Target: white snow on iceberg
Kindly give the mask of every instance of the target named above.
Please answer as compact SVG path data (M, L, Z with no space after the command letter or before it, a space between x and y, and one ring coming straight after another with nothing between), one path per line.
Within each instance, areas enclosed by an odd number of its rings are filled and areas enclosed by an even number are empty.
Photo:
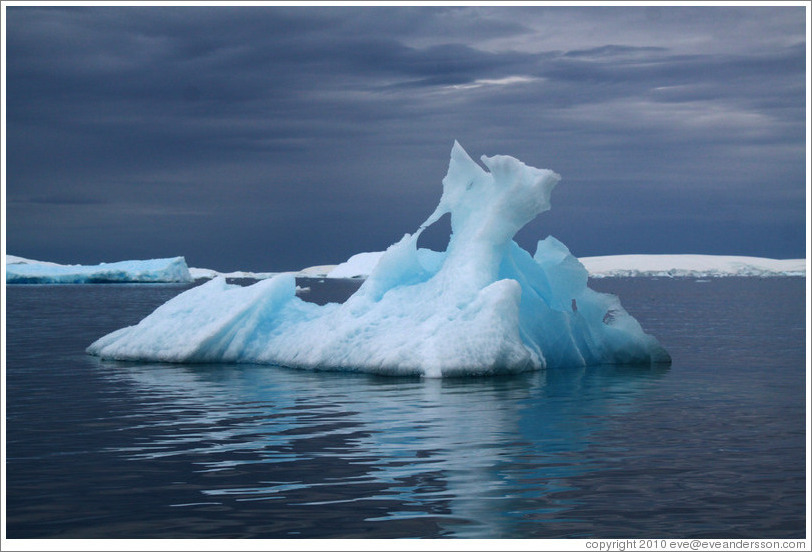
M511 239L522 226L550 207L549 198L560 177L552 171L532 168L509 156L481 157L487 173L455 142L439 205L414 234L408 234L387 249L357 292L344 303L312 304L295 297L295 274L282 274L244 288L217 278L173 298L137 324L101 337L87 351L106 359L181 362L251 362L315 369L330 369L434 377L530 371L553 366L579 366L609 363L651 363L671 361L666 351L624 310L615 296L595 292L587 287L587 270L553 237L540 241L534 258ZM422 252L415 247L421 232L449 212L452 232L446 252Z
M11 284L73 284L96 283L186 283L194 281L183 257L145 260L133 260L93 265L65 265L49 262L32 260L6 254L6 283Z
M377 252L363 252L354 255L344 262L334 266L325 276L329 278L367 278L384 253L383 251Z
M385 252L364 252L356 254L346 261L332 268L325 276L329 278L366 278L372 271L384 253Z
M328 278L365 278L369 276L385 252L364 252L356 254L346 261L331 268L325 276ZM433 272L437 269L442 262L444 257L442 253L420 247L417 252L421 265L428 268Z

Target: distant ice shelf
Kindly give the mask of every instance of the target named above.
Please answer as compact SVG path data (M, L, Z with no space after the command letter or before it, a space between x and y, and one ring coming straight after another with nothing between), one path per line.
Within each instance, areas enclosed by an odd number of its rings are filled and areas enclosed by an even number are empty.
M65 265L44 261L38 261L6 254L6 284L75 284L98 283L188 283L194 280L183 257L143 260L131 260L93 265Z
M593 278L618 277L692 277L696 278L721 277L765 277L788 276L805 276L807 260L803 259L776 259L740 256L723 256L688 254L674 255L624 255L583 257L579 259Z

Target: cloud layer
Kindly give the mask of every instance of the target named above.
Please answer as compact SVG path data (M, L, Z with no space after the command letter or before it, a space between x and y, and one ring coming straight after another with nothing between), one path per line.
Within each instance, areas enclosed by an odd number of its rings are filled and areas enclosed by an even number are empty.
M518 239L527 247L553 233L580 256L625 253L700 253L803 258L805 233L805 23L803 7L642 7L638 8L546 7L221 7L7 7L7 248L10 253L60 262L85 262L185 255L190 264L225 270L280 270L341 261L358 251L381 249L415 227L435 206L454 138L473 155L511 154L532 165L556 170L564 177L553 198L553 210L524 229Z

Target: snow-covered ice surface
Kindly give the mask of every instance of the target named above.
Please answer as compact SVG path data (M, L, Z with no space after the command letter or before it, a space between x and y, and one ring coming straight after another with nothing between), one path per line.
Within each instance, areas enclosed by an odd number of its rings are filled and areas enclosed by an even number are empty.
M439 205L414 234L408 234L387 249L357 292L344 303L312 304L295 297L295 273L281 274L246 287L231 285L221 276L176 296L137 324L106 335L89 346L88 352L106 359L181 362L236 362L269 363L301 368L361 371L397 375L415 374L430 377L520 372L555 366L578 366L609 363L654 363L671 361L667 352L622 307L616 296L595 292L587 287L588 272L561 242L551 237L539 242L533 257L511 239L522 226L550 207L550 194L561 177L551 171L530 167L510 156L482 157L486 172L455 142ZM452 235L445 253L416 249L419 234L447 213L451 214Z
M132 260L92 265L63 265L55 263L28 259L6 254L6 282L10 284L71 284L94 283L186 283L194 281L183 257L143 260Z

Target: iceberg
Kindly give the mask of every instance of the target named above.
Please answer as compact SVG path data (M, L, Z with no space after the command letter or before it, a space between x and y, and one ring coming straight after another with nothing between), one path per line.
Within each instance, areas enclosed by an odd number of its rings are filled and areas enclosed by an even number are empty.
M188 283L194 281L183 257L143 260L132 260L94 265L63 265L55 263L28 259L6 254L6 283L11 284L74 284L97 283Z
M669 353L622 308L618 297L596 292L587 287L588 272L561 242L551 236L539 242L533 257L512 239L516 232L539 214L550 209L550 194L561 178L553 171L531 167L508 155L482 156L483 169L455 142L438 207L413 234L406 234L383 253L362 285L346 302L315 305L295 296L295 274L286 272L246 287L230 284L221 276L176 296L138 323L103 336L86 349L103 359L189 363L236 362L273 364L296 368L358 371L390 375L417 375L429 378L523 372L551 367L670 362ZM449 212L452 232L446 251L440 252L416 248L420 233Z

